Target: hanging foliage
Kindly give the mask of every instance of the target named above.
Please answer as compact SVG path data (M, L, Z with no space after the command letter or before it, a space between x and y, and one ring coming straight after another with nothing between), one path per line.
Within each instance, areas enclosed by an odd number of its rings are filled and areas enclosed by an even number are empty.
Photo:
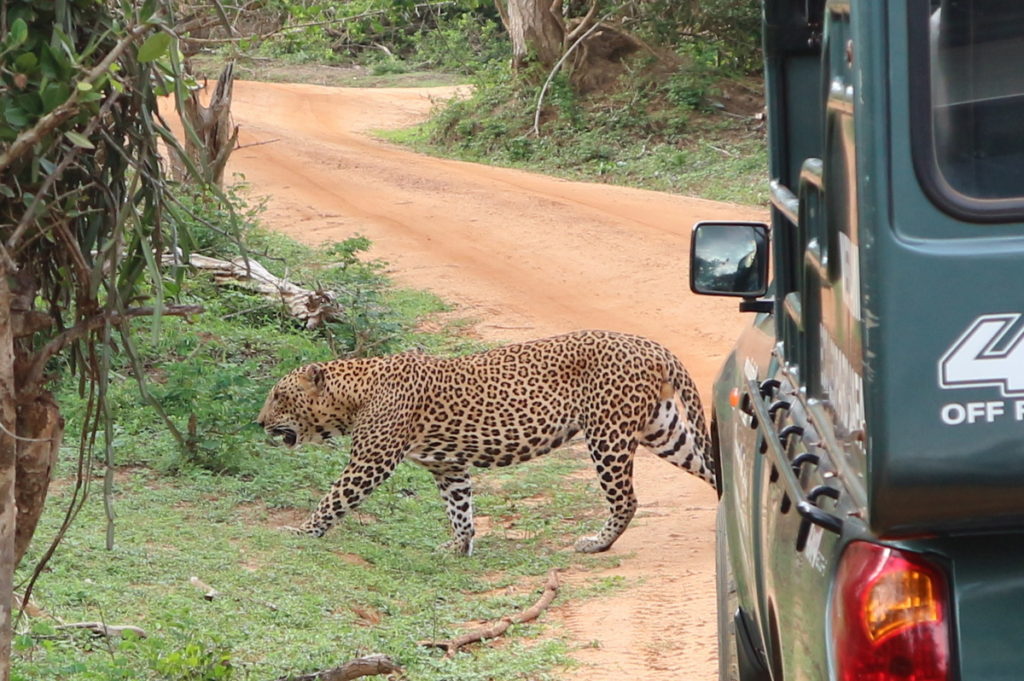
M1 0L0 7L0 423L0 680L5 679L10 648L11 574L27 548L44 503L63 430L61 411L47 388L49 364L60 356L82 377L82 390L89 397L80 471L87 470L97 432L104 430L108 457L112 430L105 401L111 353L132 350L129 320L142 316L185 315L199 311L195 307L176 305L164 292L177 273L164 270L158 254L171 247L187 255L190 240L173 219L171 188L165 181L159 141L176 156L181 148L161 120L157 108L158 95L175 94L180 101L188 92L175 37L179 31L170 4L151 0L142 3L89 0L66 2ZM76 500L80 501L87 481L81 475ZM194 162L185 162L198 177Z

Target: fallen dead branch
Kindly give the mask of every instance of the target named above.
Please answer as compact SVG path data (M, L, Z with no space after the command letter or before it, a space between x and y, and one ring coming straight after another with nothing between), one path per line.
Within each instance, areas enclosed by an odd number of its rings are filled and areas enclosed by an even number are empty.
M97 635L109 638L122 636L125 632L130 632L144 639L147 635L145 631L139 627L128 625L108 625L102 622L96 621L81 622L61 624L56 628L61 629L85 629Z
M395 664L387 655L375 654L351 660L340 666L308 674L280 677L274 681L349 681L360 677L394 673L402 671L401 667Z
M145 638L147 634L142 628L130 625L109 625L103 622L94 621L66 623L58 618L48 614L30 600L26 600L21 594L16 593L12 595L12 606L21 610L23 614L37 618L49 617L57 622L57 629L84 629L98 636L110 638L122 636L125 632L130 632L141 638Z
M191 254L187 263L194 268L212 273L216 284L221 285L231 284L259 292L270 298L277 299L287 308L290 315L304 322L308 329L316 328L324 322L337 317L339 313L333 296L330 292L305 289L271 273L262 265L254 260L237 259L232 261L223 260L197 254ZM177 262L174 255L166 255L165 261Z
M547 608L556 596L559 588L559 583L556 570L552 569L548 574L543 593L540 597L532 606L516 615L504 617L486 626L449 639L437 641L422 641L418 643L423 646L442 649L446 651L445 657L449 658L454 656L460 648L468 644L490 640L503 635L511 625L528 622L538 617L541 612Z

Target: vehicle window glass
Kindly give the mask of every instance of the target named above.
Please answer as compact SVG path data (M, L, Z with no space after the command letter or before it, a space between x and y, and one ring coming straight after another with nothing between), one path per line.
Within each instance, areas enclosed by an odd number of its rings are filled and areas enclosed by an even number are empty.
M1024 198L1024 37L1024 2L1001 0L931 0L928 30L932 146L935 164L946 185L944 189L968 199L999 200Z

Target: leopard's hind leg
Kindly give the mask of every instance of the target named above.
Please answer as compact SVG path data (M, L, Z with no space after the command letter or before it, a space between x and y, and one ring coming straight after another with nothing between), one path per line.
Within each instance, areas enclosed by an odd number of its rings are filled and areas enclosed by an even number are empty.
M637 501L633 486L633 458L637 444L636 440L627 436L599 437L588 434L587 441L591 456L596 468L600 484L606 496L610 514L598 535L582 537L575 543L575 549L580 552L591 553L601 552L609 549L626 528L636 512Z
M717 489L714 468L712 464L709 439L704 427L703 415L699 413L700 405L681 405L675 391L666 383L650 421L640 434L640 443L665 460L704 480Z

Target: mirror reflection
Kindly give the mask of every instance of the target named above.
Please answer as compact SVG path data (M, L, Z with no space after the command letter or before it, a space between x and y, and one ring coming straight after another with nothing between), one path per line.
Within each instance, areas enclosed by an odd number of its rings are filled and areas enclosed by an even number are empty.
M694 292L753 297L763 295L767 287L766 226L754 223L700 223L694 228L691 279Z

